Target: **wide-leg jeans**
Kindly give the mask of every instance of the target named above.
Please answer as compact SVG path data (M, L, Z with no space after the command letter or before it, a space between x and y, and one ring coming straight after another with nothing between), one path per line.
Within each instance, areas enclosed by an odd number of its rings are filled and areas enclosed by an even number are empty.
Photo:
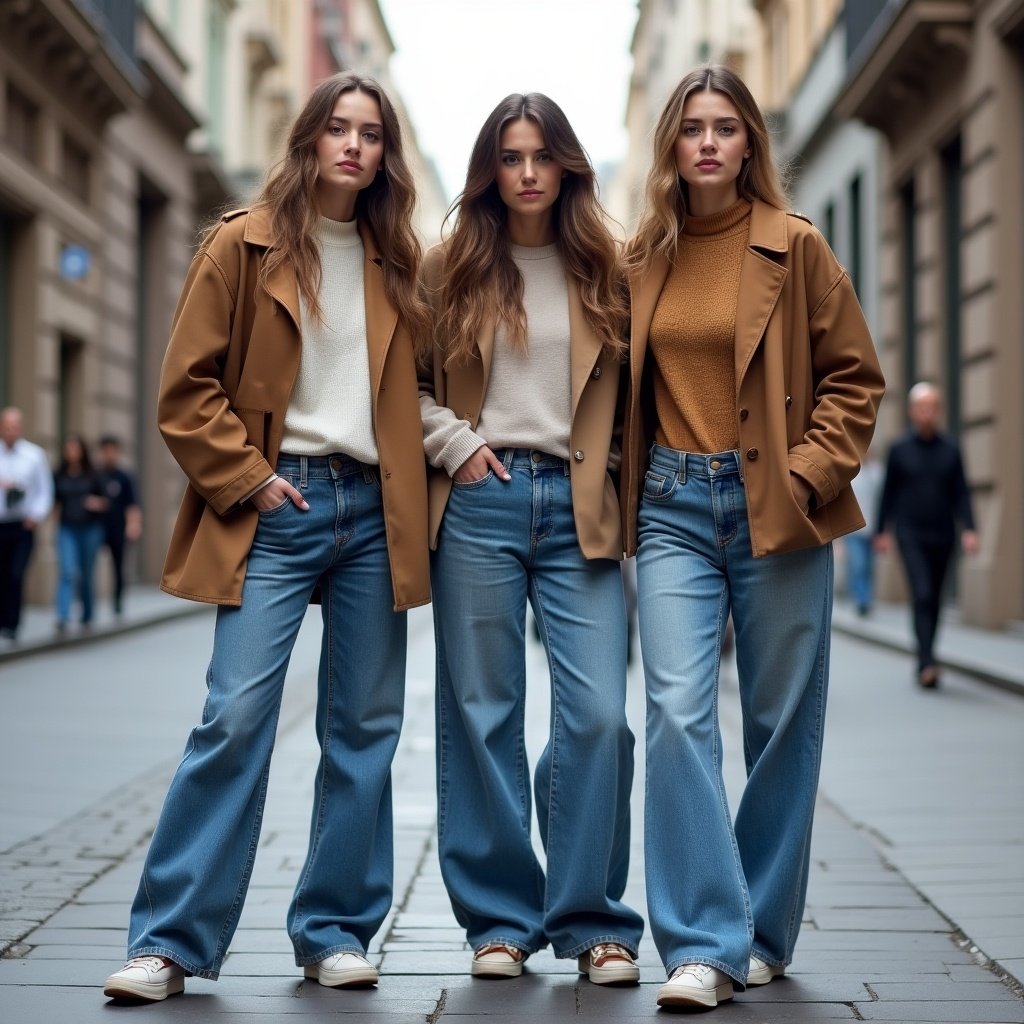
M287 918L297 964L312 964L338 951L364 952L391 907L393 875L391 765L402 723L406 640L406 614L394 613L380 488L376 471L342 455L311 458L282 455L276 471L302 492L310 507L302 511L290 501L261 514L247 564L241 607L219 607L202 724L193 729L172 782L145 863L130 922L129 957L152 953L170 958L197 977L216 978L242 909L257 847L285 675L292 648L315 586L320 585L323 627L316 720L321 756L315 779L309 847Z
M437 661L437 737L440 864L455 915L474 949L485 942L502 942L531 953L551 942L557 957L572 957L600 942L618 942L635 953L642 933L642 918L622 902L629 857L629 809L634 741L625 716L626 624L620 568L615 560L586 560L577 540L567 462L539 451L508 449L497 452L513 478L508 483L492 474L468 484L454 483L432 564ZM541 866L531 844L531 787L524 739L525 671L525 619L527 600L532 605L548 658L551 680L551 722L548 742L536 765L533 788L547 868Z
M833 571L831 545L755 559L752 554L739 454L693 455L653 446L639 516L638 588L640 633L647 688L647 752L645 846L648 909L653 936L668 973L686 963L708 963L745 985L751 951L771 964L790 963L805 903L812 821L819 770L827 688ZM733 823L723 781L718 696L721 640L730 611L734 621L747 782Z

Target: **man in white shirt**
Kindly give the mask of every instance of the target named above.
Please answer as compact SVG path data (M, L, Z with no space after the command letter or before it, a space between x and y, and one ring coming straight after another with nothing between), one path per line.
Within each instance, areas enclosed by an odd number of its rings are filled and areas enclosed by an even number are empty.
M23 581L32 550L35 527L48 516L53 504L53 478L44 450L22 437L23 419L20 409L8 407L0 411L0 642L14 642L20 621Z

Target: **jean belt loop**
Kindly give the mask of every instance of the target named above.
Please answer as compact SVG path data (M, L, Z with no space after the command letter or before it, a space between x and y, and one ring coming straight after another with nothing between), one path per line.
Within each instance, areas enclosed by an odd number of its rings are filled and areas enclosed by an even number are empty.
M687 469L688 455L682 452L679 462L679 468L678 475L680 484L685 486L687 479Z
M362 476L365 484L373 484L377 482L377 475L379 472L379 467L371 464L360 463L362 471Z
M303 490L307 489L308 479L308 457L305 455L300 455L300 472L299 489Z
M562 460L563 475L568 479L571 475L571 464L569 460Z
M737 449L734 454L735 454L738 476L742 485L744 482L743 461L740 453Z
M506 473L508 473L513 461L516 449L512 447L507 447L503 453L501 461Z

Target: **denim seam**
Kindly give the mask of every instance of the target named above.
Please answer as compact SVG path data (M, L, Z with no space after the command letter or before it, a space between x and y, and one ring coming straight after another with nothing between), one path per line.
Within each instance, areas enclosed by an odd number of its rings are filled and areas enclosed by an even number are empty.
M680 967L691 964L701 964L713 967L728 975L733 982L745 988L745 980L735 973L734 969L723 961L718 960L714 958L702 956L692 956L688 955L677 959L666 964L666 970L669 977Z
M201 968L184 957L174 950L166 947L153 945L154 946L136 947L129 950L127 956L129 960L141 956L160 956L171 960L184 970L187 976L192 976L208 980L217 980L219 976L219 970Z
M357 943L340 943L314 954L300 956L296 951L295 960L296 966L310 966L316 964L336 954L343 953L355 953L365 957L367 951Z
M477 943L474 947L474 951L490 945L505 945L519 950L528 956L534 954L544 946L527 946L519 939L506 938L500 935L487 937L488 938Z
M536 577L531 576L530 584L536 599L536 609L539 627L544 634L545 648L548 658L551 681L551 709L552 713L550 737L551 753L551 772L549 781L548 804L548 820L544 831L549 845L551 838L551 821L556 816L557 802L557 790L556 785L558 762L558 746L559 726L561 719L556 670L554 660L551 655L551 638L544 609L544 603ZM546 916L550 908L549 886L544 879L543 888L543 909Z
M568 950L554 953L555 959L565 959L580 956L595 946L612 943L621 946L627 950L635 960L638 955L638 947L633 941L626 939L619 935L609 933L604 935L595 936L587 939Z

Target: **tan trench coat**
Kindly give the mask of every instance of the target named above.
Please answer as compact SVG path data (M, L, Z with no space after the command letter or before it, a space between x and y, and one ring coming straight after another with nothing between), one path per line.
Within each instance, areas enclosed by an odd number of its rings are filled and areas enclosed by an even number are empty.
M736 322L735 363L737 425L753 553L757 557L820 545L865 525L850 485L871 440L884 383L875 350L852 284L821 235L802 218L755 200L741 270ZM631 281L632 310L630 371L625 428L622 490L624 531L630 555L635 552L637 513L654 425L653 404L645 359L651 321L671 265L660 259L641 278ZM790 471L802 477L813 490L812 510L805 514L792 495Z
M604 351L601 341L586 320L576 283L568 278L570 326L571 417L570 440L570 480L576 530L581 550L586 558L622 559L623 553L620 506L615 482L607 464L615 424L620 375L620 360ZM487 390L496 325L491 325L477 338L477 350L469 361L444 369L441 349L435 346L431 381L436 402L449 408L476 430ZM430 468L429 472L429 532L431 547L436 548L440 526L451 489L451 479L443 468ZM444 261L443 244L428 251L423 270L428 295L435 296L440 288Z
M280 266L269 279L270 296L255 286L260 264L271 241L269 215L264 209L229 213L193 259L177 309L161 373L158 408L159 430L189 481L171 537L161 585L165 591L192 600L240 606L247 560L259 517L255 506L238 503L270 476L279 452L284 418L298 372L301 352L300 313L297 282L290 266ZM373 407L395 610L400 610L429 602L425 471L414 356L409 336L385 293L381 259L368 229L359 225L365 251L364 294Z

